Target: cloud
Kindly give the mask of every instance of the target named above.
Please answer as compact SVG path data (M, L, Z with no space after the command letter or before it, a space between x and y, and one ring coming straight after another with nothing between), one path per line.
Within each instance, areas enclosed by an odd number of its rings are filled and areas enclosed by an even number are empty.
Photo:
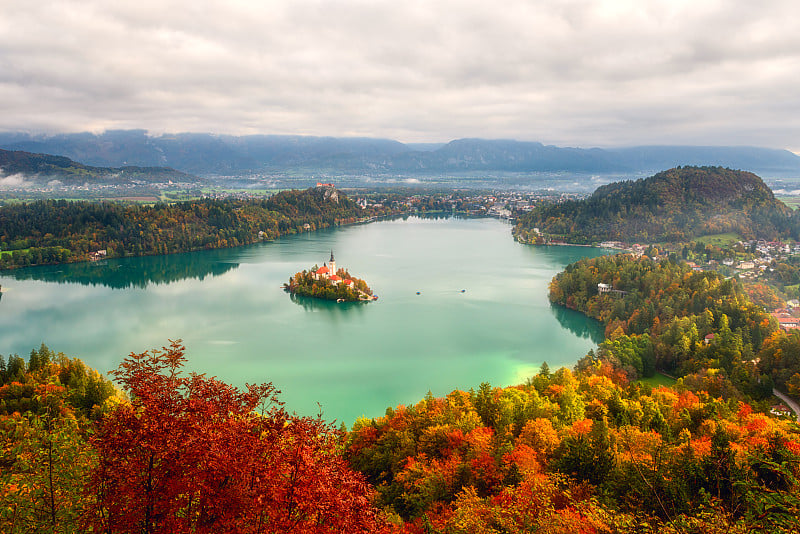
M2 172L0 169L0 189L15 189L27 187L33 185L31 182L27 181L25 176L22 174L14 174L7 176L2 176Z
M440 141L469 136L524 139L579 146L663 143L749 144L800 149L800 32L795 31L800 5L794 0L773 0L766 6L747 0L692 2L685 0L506 0L501 8L479 0L340 1L304 0L201 2L140 0L108 3L97 0L11 3L0 0L5 15L0 23L0 105L5 129L45 132L137 128L160 132L281 133L382 136L408 141Z

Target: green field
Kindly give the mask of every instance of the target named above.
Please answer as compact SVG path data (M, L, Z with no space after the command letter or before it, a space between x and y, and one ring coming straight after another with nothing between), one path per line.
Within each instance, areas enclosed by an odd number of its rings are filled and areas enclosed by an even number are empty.
M701 242L705 244L720 247L726 247L738 242L742 239L737 233L723 233L721 234L716 234L696 237L695 241Z
M10 255L15 251L7 250L3 250L5 251L0 251L0 256L6 255ZM30 250L29 248L25 249L20 249L20 252L26 252Z
M776 196L776 200L777 199L781 201L792 209L796 209L800 208L800 196Z
M644 383L649 385L653 387L664 386L672 387L677 381L660 373L656 373L653 377L639 379L638 382Z

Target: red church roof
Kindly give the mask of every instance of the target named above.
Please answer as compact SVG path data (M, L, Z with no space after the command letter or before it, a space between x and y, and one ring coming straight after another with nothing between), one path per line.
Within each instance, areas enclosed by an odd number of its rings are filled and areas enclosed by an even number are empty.
M330 270L326 267L328 266L323 266L316 271L318 275L319 274L326 274L330 272Z
M353 284L353 280L349 279L344 280L344 282L346 285L351 285Z
M331 277L330 275L330 280L332 281L336 281L343 280L337 275L332 275Z

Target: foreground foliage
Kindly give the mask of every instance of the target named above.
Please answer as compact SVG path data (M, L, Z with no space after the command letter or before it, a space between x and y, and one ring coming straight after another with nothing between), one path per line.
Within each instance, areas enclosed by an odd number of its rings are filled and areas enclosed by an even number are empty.
M358 421L349 437L345 455L378 489L380 504L396 517L390 531L410 533L642 532L793 532L800 507L800 437L796 426L755 412L746 404L686 388L648 387L628 381L605 362L577 374L563 368L552 374L545 370L524 385L500 389L484 383L477 392L454 391L445 398L428 397L415 406L391 408L383 418Z
M0 530L5 533L52 532L79 532L79 522L93 498L83 492L84 485L97 461L96 452L86 443L92 420L102 417L102 413L121 398L111 383L76 359L71 359L42 345L39 350L32 350L28 362L16 355L0 359Z
M272 385L248 386L245 392L204 375L180 373L185 360L184 347L176 342L163 349L128 356L114 374L130 395L130 402L116 395L92 412L98 422L93 424L70 405L71 388L60 384L58 366L52 365L44 376L23 368L22 378L27 385L39 377L47 383L35 382L26 413L13 412L0 419L2 434L2 489L0 493L0 531L10 533L43 532L167 533L190 532L244 532L297 533L372 532L378 529L371 503L372 492L361 476L348 467L339 453L339 434L321 419L289 415L278 400ZM6 398L14 382L0 388L0 395Z
M321 419L288 415L269 383L240 390L203 375L183 373L184 347L175 341L167 348L128 356L114 373L130 400L90 369L43 346L26 361L16 356L4 361L0 401L0 531L5 532L450 532L792 532L800 509L800 432L795 424L759 413L749 403L707 391L703 383L683 380L674 388L629 382L624 370L602 359L574 373L564 368L551 374L546 365L524 385L496 389L485 383L476 391L455 391L443 399L429 395L416 406L389 408L384 418L359 420L345 439Z

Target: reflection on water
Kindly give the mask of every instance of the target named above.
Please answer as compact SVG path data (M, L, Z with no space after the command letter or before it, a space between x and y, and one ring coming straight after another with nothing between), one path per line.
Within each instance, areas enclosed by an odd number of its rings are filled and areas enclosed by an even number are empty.
M338 302L293 294L289 293L290 300L307 311L324 311L332 313L348 313L354 310L363 311L368 302Z
M556 304L551 304L550 309L553 314L562 326L581 338L586 338L597 344L601 343L604 339L604 328L600 322L587 317L578 311L572 310Z
M313 416L322 404L326 417L351 423L359 417L382 415L387 406L415 403L429 391L438 396L488 382L498 386L520 383L546 360L551 367L571 366L603 337L599 324L574 311L549 306L547 284L566 265L582 257L603 254L599 249L572 247L530 247L512 241L509 224L491 219L469 219L434 216L311 232L241 248L6 271L0 274L0 283L6 293L0 305L0 354L25 354L42 342L104 372L115 368L126 354L164 345L167 339L182 339L190 359L187 368L235 384L274 382L289 410ZM295 272L328 258L332 249L343 266L364 277L381 297L374 303L342 303L292 296L279 289Z
M151 284L167 284L186 279L204 279L208 276L218 276L238 267L238 263L219 261L230 259L230 251L215 250L195 253L115 259L51 266L34 267L10 271L3 274L18 280L31 280L60 283L75 283L85 285L110 287L115 289L144 288Z

